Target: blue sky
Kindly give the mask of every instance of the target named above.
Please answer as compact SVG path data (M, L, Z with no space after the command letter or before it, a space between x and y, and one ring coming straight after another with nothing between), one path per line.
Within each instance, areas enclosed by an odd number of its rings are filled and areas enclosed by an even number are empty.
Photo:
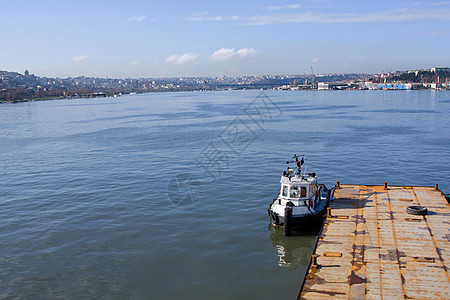
M0 70L23 72L27 69L38 76L64 77L81 75L118 78L282 74L309 74L312 66L316 73L373 73L439 66L450 66L450 1L374 1L352 0L242 1L230 0L221 2L200 0L188 1L104 1L0 0Z

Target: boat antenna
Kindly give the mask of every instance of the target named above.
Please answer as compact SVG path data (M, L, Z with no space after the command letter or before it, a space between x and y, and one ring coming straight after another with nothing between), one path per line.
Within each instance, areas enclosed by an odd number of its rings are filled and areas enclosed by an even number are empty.
M304 163L304 160L305 154L302 154L298 155L294 154L293 157L296 160L294 161L287 161L286 164L295 163L297 166L298 170L298 174L301 174L301 167ZM302 159L299 159L300 158Z

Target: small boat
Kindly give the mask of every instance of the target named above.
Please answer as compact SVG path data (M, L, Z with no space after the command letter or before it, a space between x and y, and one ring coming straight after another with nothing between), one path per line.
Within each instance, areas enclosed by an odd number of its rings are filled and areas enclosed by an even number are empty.
M277 227L284 227L284 232L285 236L291 235L292 230L310 230L316 228L322 224L323 218L329 205L334 192L335 188L327 189L324 184L319 184L316 173L302 173L302 166L304 163L304 155L293 155L294 161L285 162L289 164L295 163L295 167L288 166L286 171L284 171L280 181L281 185L280 191L278 197L274 199L268 210L269 217L272 224Z

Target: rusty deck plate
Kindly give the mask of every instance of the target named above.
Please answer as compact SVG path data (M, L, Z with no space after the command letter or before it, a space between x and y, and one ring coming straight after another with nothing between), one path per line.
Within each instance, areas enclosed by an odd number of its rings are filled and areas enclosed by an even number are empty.
M310 268L299 294L299 299L450 299L450 279L449 275L450 253L450 207L442 193L430 187L406 187L390 186L385 190L384 186L342 185L335 193L335 199L331 204L331 217L327 217L315 251L317 257L317 267ZM409 215L406 211L407 206L418 205L427 207L429 213L425 216ZM330 256L325 253L342 253L342 256Z

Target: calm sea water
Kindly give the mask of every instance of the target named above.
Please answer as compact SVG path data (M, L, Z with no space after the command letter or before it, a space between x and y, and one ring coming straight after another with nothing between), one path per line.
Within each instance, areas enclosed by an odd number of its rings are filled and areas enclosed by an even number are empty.
M228 91L216 92L163 93L124 96L119 98L61 100L0 105L0 298L59 298L72 299L95 298L132 299L295 299L315 243L315 236L284 237L282 232L269 227L267 207L279 190L279 177L292 154L306 154L307 170L317 172L321 182L331 187L337 179L342 183L359 184L433 185L438 182L443 192L450 192L450 117L450 93L443 91L341 91L331 92Z

